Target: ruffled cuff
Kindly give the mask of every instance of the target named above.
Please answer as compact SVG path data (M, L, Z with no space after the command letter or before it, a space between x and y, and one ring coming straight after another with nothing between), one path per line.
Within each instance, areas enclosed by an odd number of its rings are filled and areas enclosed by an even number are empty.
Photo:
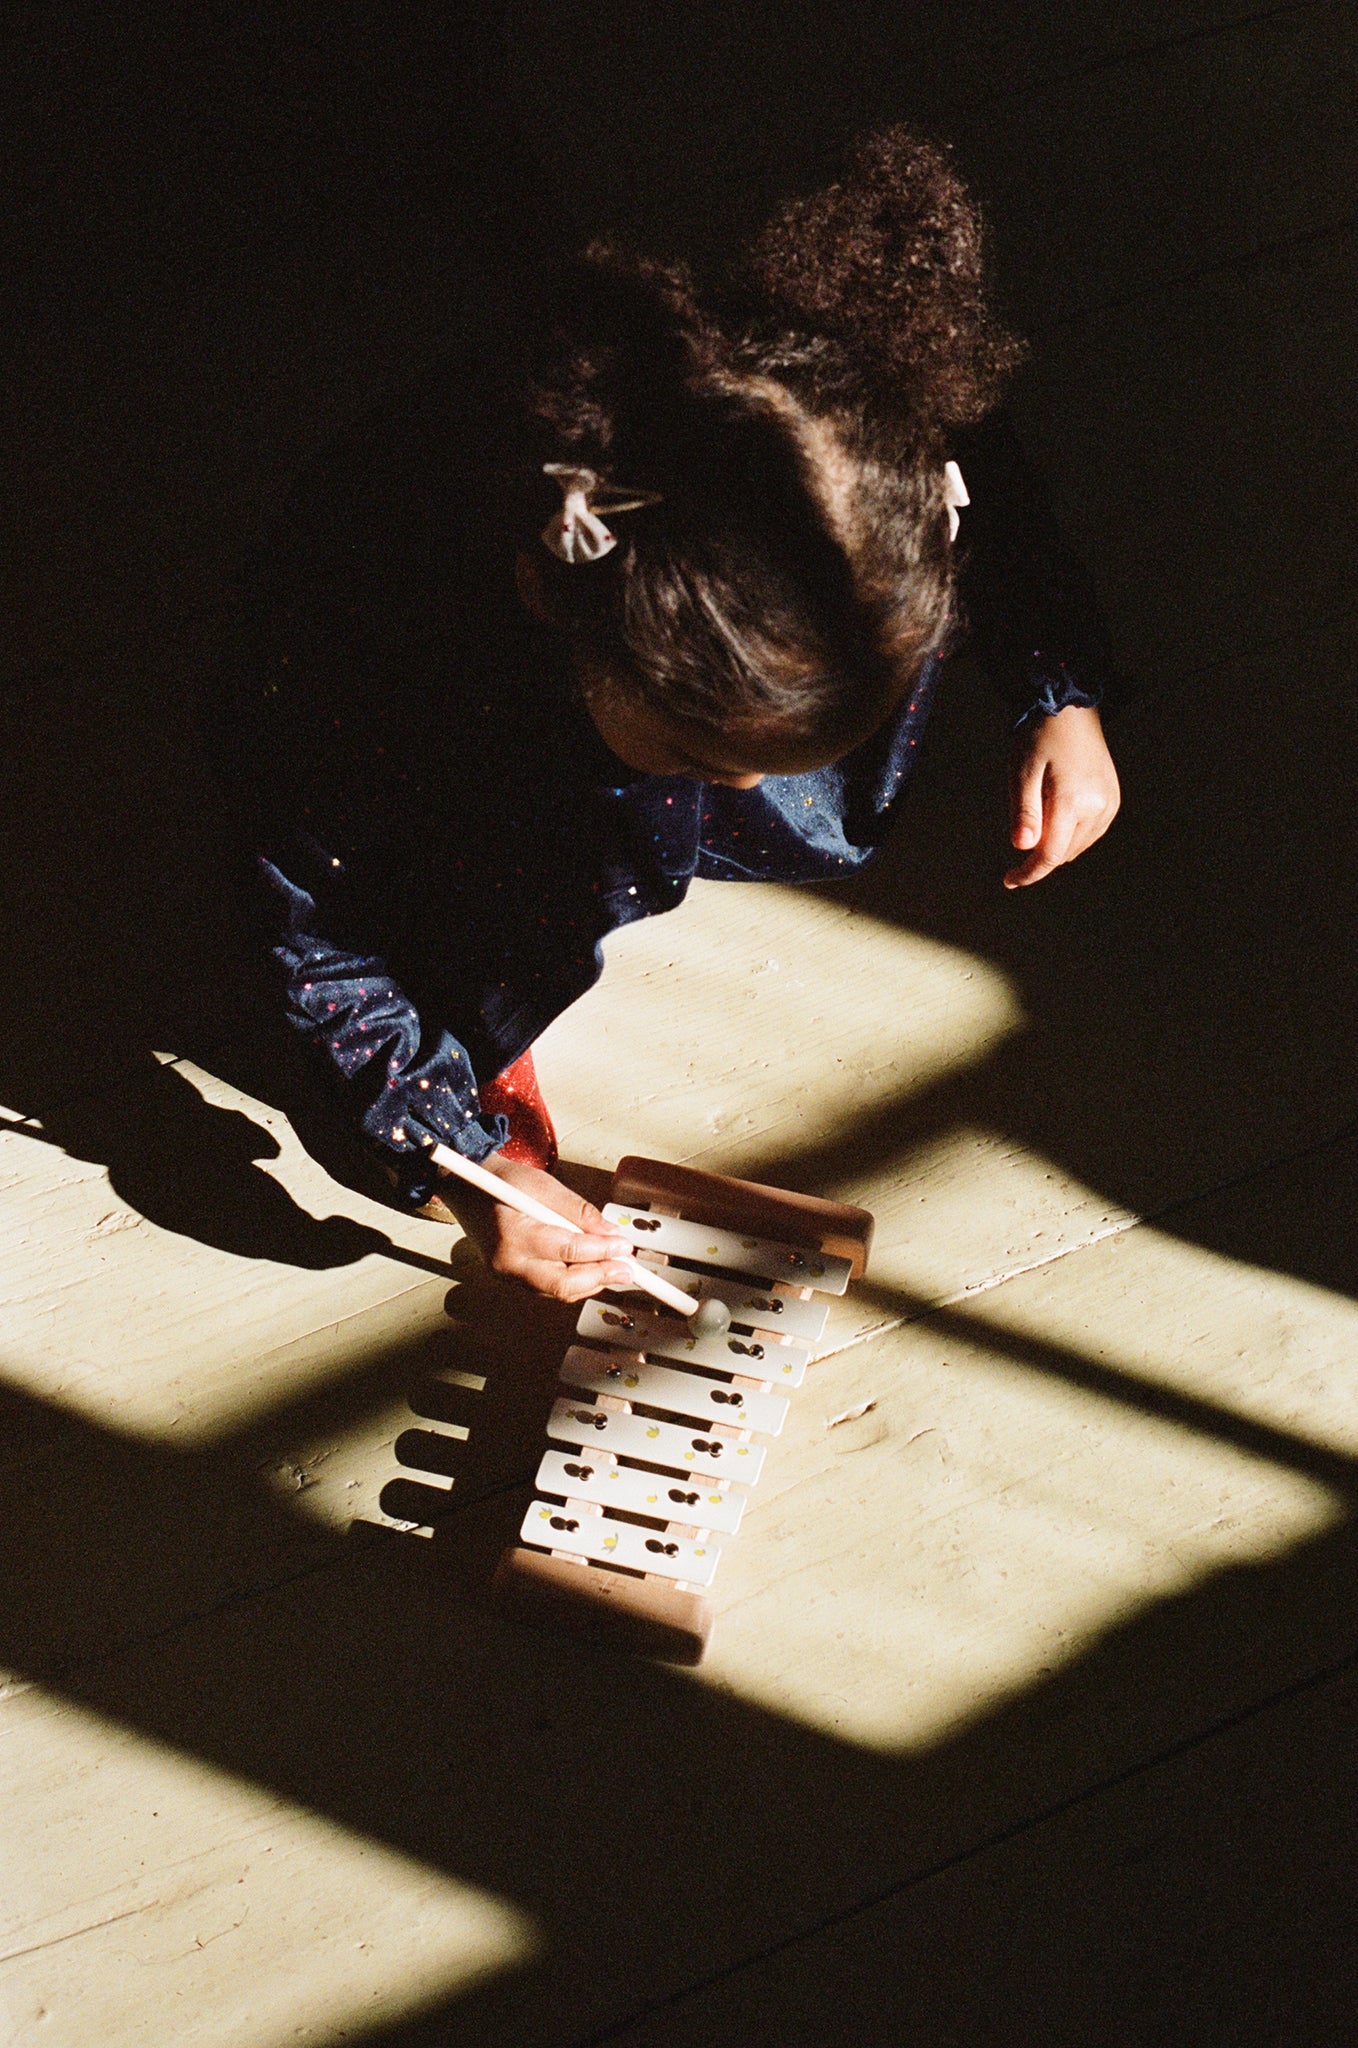
M1025 694L1031 694L1031 700L1016 721L1016 728L1038 715L1052 716L1069 707L1097 708L1103 703L1104 692L1101 686L1086 687L1060 657L1045 658L1035 650L1032 667L1025 683Z
M402 1149L378 1139L373 1144L392 1182L394 1200L401 1207L419 1212L445 1183L444 1175L432 1164L428 1149ZM502 1114L492 1118L478 1117L438 1141L480 1164L508 1138L508 1121Z
M324 1053L358 1113L358 1124L368 1140L398 1155L422 1155L439 1142L478 1162L504 1143L509 1131L503 1116L482 1117L475 1077L464 1049L445 1029L427 1034L413 1005L376 960L359 958L330 949L312 948L302 956L288 986L288 1021Z

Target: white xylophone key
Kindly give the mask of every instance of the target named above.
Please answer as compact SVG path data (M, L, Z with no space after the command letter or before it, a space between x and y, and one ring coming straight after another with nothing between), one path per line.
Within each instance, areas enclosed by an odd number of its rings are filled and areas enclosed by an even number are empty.
M624 1354L609 1354L574 1345L567 1353L558 1375L569 1386L622 1399L708 1424L756 1430L775 1437L781 1431L789 1403L783 1395L735 1386Z
M772 1336L769 1332L696 1334L690 1324L638 1305L626 1307L592 1298L583 1304L576 1331L582 1338L649 1355L672 1358L756 1379L778 1386L796 1388L802 1384L811 1352L805 1344Z
M738 1281L687 1272L682 1268L667 1266L653 1256L638 1251L638 1262L660 1268L682 1291L699 1300L717 1299L729 1307L733 1323L795 1339L813 1348L823 1334L830 1311L826 1300L800 1300L796 1296L746 1285Z
M738 1532L747 1494L743 1487L694 1482L693 1478L644 1471L621 1464L606 1452L564 1453L551 1448L543 1455L534 1484L541 1493L589 1501L669 1522L682 1523L728 1535Z
M721 1554L718 1546L706 1541L696 1542L594 1514L573 1514L558 1504L533 1500L522 1524L521 1539L528 1544L703 1586L710 1583Z
M625 1230L638 1249L646 1248L701 1265L715 1266L731 1273L756 1275L767 1282L782 1281L836 1295L845 1293L853 1270L849 1261L834 1255L657 1214L626 1205L608 1204L602 1213Z
M591 1450L606 1448L617 1454L659 1465L680 1475L712 1479L727 1477L749 1486L757 1482L766 1455L764 1447L633 1414L595 1407L585 1402L560 1399L554 1403L546 1429L549 1439Z

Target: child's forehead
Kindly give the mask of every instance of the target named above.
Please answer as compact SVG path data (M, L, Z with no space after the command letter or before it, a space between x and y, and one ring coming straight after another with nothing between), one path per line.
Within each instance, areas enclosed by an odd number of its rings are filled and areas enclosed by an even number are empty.
M815 743L800 735L786 735L770 729L760 737L743 736L739 743L722 742L722 735L713 735L709 744L698 742L701 751L691 755L700 765L727 772L799 773L825 766L838 756L838 751Z
M848 746L836 747L790 725L773 721L732 723L717 727L666 716L651 708L637 706L639 716L650 721L656 737L667 742L696 766L721 774L796 774L821 768L842 757Z
M751 775L791 775L814 772L843 758L891 717L903 693L896 689L889 700L862 707L864 716L828 731L808 731L805 721L773 716L699 720L675 713L593 664L586 673L585 702L610 747L637 766L643 761L655 772L667 772L671 756L681 772L694 770L718 779Z
M756 772L777 775L808 773L837 763L892 721L913 689L915 678L903 672L873 701L861 702L854 717L851 707L841 707L847 715L818 730L809 730L802 720L770 718L733 719L713 724L660 713L657 707L636 703L636 715L653 723L649 729L698 763L723 773Z

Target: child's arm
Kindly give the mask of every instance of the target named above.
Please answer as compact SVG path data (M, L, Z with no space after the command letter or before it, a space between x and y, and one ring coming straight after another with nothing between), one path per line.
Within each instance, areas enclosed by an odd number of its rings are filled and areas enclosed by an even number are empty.
M993 682L1022 717L1037 711L1052 715L1069 705L1093 708L1126 694L1127 684L1115 666L1107 625L1088 570L1064 537L1045 484L1030 463L1008 417L1001 412L953 437L971 501L962 515L960 592L965 624Z
M287 1019L323 1061L351 1116L393 1178L404 1203L421 1209L436 1191L478 1245L492 1270L553 1298L573 1302L631 1280L617 1250L630 1250L629 1241L596 1210L545 1172L497 1156L507 1133L504 1118L484 1116L467 1052L446 1028L430 1028L381 958L327 941L298 921L269 948L283 977ZM533 1195L566 1219L561 1231L461 1187L439 1176L429 1155L434 1143L444 1144ZM273 870L275 894L280 882L299 908L312 900Z
M503 1118L482 1119L475 1075L465 1049L448 1029L428 1025L383 958L342 928L347 921L333 910L323 917L315 894L283 871L277 853L254 857L255 886L249 898L253 921L282 984L286 1022L313 1050L344 1103L348 1115L385 1164L395 1167L403 1194L413 1208L425 1202L438 1177L426 1154L440 1141L479 1162L504 1143L508 1128Z
M1065 541L1047 492L1002 414L956 438L971 503L963 518L962 604L980 656L995 683L1020 714L1010 780L1010 839L1024 857L1003 877L1007 888L1025 887L1079 856L1109 828L1120 804L1119 783L1097 708L1126 694L1128 686L1115 667L1105 620L1087 570Z

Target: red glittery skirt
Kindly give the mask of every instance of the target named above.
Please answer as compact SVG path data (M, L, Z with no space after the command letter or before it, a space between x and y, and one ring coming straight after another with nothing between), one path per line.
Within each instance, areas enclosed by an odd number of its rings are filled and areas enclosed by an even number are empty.
M509 1124L509 1137L497 1156L551 1170L558 1158L556 1134L536 1076L531 1050L494 1079L479 1088L480 1104L487 1114L505 1114Z

